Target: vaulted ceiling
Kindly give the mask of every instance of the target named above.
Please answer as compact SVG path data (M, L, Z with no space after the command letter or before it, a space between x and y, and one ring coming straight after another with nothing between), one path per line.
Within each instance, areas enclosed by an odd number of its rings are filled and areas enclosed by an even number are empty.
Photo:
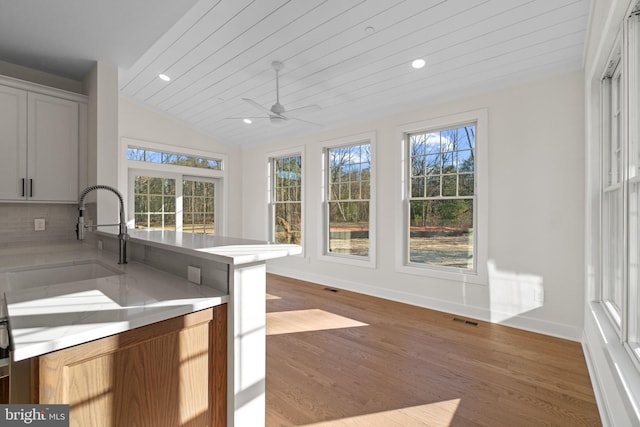
M286 139L368 118L380 117L412 108L539 78L581 69L591 6L589 0L200 0L170 27L164 20L167 30L132 63L114 59L120 70L120 88L122 94L185 122L231 144L250 145ZM288 120L281 126L273 126L268 119L254 119L252 124L245 124L240 118L266 116L255 104L269 109L276 101L275 73L271 66L273 61L282 61L284 66L279 75L279 100L288 111L313 104L322 108L295 116L305 121ZM138 33L154 26L154 11L147 18L139 21ZM424 58L427 67L414 70L410 64L416 58ZM122 16L137 1L120 2ZM91 38L91 43L108 44L109 36ZM158 79L161 72L172 79L168 82ZM106 4L97 0L88 0L80 3ZM64 45L53 51L60 56ZM182 2L163 2L158 6ZM118 20L112 23L117 33Z

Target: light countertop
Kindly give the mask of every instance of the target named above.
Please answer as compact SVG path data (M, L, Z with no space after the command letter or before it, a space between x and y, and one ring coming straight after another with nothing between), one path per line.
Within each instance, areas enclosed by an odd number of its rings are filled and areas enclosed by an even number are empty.
M168 231L128 229L131 241L200 257L232 265L238 265L269 260L303 253L301 246L292 244L279 244L263 241L220 236Z
M0 289L5 295L13 344L13 360L18 361L86 342L228 302L228 295L211 287L196 285L184 279L135 262L119 266L113 253L100 251L80 242L73 242L65 244L0 249ZM41 269L45 266L74 267L85 264L82 268L94 269L102 277L38 286L38 277L55 270L43 270L21 282L20 275L26 270Z

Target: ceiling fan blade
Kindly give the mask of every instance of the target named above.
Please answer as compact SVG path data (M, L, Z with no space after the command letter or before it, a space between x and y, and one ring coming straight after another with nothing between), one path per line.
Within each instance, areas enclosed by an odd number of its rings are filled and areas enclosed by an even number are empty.
M322 127L322 125L318 123L313 122L301 119L293 117L288 117L288 119L293 120L294 120L302 122L313 125L318 127Z
M274 114L271 110L259 104L253 100L251 99L246 98L242 98L242 100L248 103L254 107L266 113L271 115Z
M315 105L310 105L301 107L286 111L285 115L290 118L296 118L302 115L309 113L315 112L321 110L320 106L313 104Z

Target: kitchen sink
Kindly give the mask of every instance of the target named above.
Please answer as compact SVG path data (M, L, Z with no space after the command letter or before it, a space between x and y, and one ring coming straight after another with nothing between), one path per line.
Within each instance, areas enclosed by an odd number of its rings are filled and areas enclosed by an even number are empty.
M6 280L9 289L25 289L49 285L87 280L118 275L123 273L123 272L94 260L85 261L61 264L36 266L11 270L6 273Z

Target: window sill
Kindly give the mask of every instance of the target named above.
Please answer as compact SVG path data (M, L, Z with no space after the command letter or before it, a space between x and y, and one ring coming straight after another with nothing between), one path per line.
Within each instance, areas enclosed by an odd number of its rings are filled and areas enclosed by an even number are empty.
M606 355L608 366L608 370L616 381L619 394L628 400L624 404L627 408L627 416L635 416L635 420L640 421L640 371L625 348L602 305L596 302L590 302L589 307L599 333L600 345L603 349Z
M371 257L362 257L349 255L335 254L323 254L318 258L322 261L337 263L368 268L375 269L376 265L375 260Z
M413 275L429 277L446 280L453 281L460 283L468 283L488 286L488 281L486 273L484 274L475 272L449 271L425 267L410 265L401 265L396 267L396 272Z

